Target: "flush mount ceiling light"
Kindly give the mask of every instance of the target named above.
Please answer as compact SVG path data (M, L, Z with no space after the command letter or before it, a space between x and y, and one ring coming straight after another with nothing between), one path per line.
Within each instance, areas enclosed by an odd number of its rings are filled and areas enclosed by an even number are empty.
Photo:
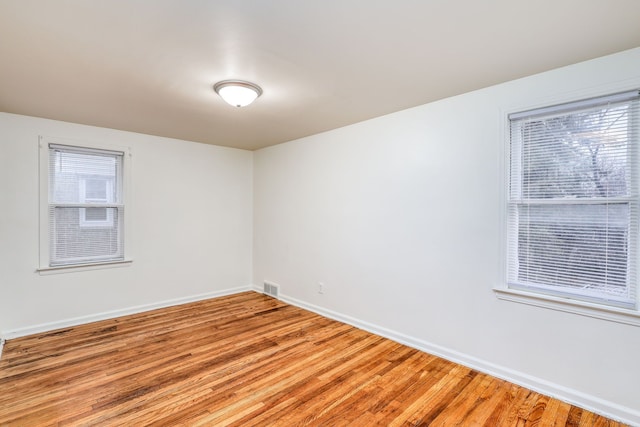
M262 89L257 85L250 82L238 80L226 80L216 83L213 87L215 92L219 94L225 102L236 107L241 107L249 105L258 97L262 94Z

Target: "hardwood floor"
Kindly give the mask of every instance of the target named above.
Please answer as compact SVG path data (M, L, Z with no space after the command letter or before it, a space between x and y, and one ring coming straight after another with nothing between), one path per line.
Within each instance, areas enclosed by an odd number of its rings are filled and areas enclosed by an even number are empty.
M622 424L523 388L253 292L234 295L11 340L6 343L0 363L0 425L19 426L80 425L299 426L452 426L525 426L618 426Z

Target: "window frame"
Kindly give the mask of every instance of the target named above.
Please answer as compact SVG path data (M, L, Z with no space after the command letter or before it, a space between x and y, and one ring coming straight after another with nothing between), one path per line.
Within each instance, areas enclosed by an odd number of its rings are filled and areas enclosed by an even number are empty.
M42 274L49 274L127 266L132 262L131 216L132 218L131 187L132 152L130 147L113 144L44 136L39 136L39 261L36 271ZM124 260L85 262L75 264L55 265L50 265L51 257L49 214L49 187L50 145L59 145L91 150L101 150L123 152L121 193L124 216L122 226L124 249ZM79 227L88 227L99 228L113 225L113 217L110 224L100 221L83 221L83 216L81 211Z
M500 280L493 290L497 298L501 300L559 311L636 326L640 326L640 283L636 283L635 307L622 307L591 301L572 298L568 295L539 292L534 289L527 289L510 287L508 283L509 231L509 213L511 153L511 125L510 118L511 114L583 101L629 91L636 91L640 86L640 81L618 85L611 85L607 88L596 91L590 90L557 97L534 104L527 104L501 109L499 116L502 142L499 146L500 160L500 198L502 207L500 211L500 229L501 233L500 242ZM640 230L636 230L636 239L640 239ZM639 131L640 125L636 124L634 130ZM638 265L640 268L640 259L636 259ZM640 112L635 120L640 119Z

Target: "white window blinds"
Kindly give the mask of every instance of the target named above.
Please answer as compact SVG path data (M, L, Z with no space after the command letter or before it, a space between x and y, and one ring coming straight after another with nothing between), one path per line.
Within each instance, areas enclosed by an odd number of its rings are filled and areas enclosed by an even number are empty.
M638 187L639 101L638 90L510 115L510 183L508 207L508 287L625 307L636 307L638 240Z
M49 220L50 266L76 265L103 262L120 261L124 259L123 222L124 208L122 194L123 152L118 152L49 144L49 203L48 214Z

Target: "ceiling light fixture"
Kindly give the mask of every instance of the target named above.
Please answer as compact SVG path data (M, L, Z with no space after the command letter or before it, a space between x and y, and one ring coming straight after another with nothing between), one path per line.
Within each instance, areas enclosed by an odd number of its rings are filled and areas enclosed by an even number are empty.
M219 94L225 102L235 107L243 107L249 105L258 97L262 94L262 89L257 85L250 82L238 80L226 80L216 83L213 87L214 91Z

